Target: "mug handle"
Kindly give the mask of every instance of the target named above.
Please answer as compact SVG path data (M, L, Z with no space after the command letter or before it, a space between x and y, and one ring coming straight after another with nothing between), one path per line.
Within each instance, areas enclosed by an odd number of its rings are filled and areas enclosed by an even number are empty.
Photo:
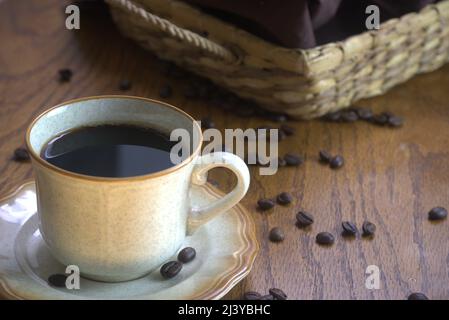
M221 167L229 169L237 176L237 184L233 190L223 197L210 204L200 207L192 205L191 211L187 221L187 234L191 235L202 225L206 223L222 213L226 212L240 201L246 193L248 189L250 181L250 177L248 168L244 161L239 157L229 152L214 152L214 153L203 155L198 158L192 173L192 183L196 185L204 185L207 181L207 174L210 169L217 167Z

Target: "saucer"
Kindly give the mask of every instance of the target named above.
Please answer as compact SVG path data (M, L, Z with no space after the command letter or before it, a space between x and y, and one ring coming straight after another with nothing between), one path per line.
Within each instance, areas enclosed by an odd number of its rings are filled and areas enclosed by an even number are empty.
M127 282L115 283L98 282L80 277L80 289L55 288L48 285L47 280L50 275L65 272L65 267L53 258L39 232L37 216L35 184L31 181L21 186L13 193L0 201L0 297L12 299L187 299L218 299L222 297L249 273L259 248L256 236L254 220L242 206L238 205L200 228L193 235L186 238L183 247L190 246L196 249L197 255L194 260L186 264L177 276L168 280L162 278L158 269L142 278ZM198 204L206 204L223 196L222 192L210 186L192 186L191 196Z

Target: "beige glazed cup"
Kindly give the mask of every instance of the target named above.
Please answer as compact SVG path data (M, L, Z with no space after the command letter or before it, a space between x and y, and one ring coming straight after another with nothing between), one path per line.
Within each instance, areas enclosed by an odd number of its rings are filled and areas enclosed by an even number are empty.
M236 155L224 152L200 156L202 140L201 128L189 115L170 105L149 99L124 96L100 96L69 101L45 111L32 122L27 131L26 142L31 155L36 181L40 233L53 254L62 264L78 266L82 275L91 279L111 282L131 280L143 276L163 264L179 250L186 236L210 220L237 204L246 193L250 179L247 165ZM121 123L147 126L169 134L175 129L183 128L193 137L198 137L196 144L192 142L190 155L183 161L167 169L146 175L124 178L106 178L84 175L67 171L50 164L40 157L41 150L50 139L61 133L78 127L109 123ZM189 192L191 184L206 184L208 170L214 167L223 167L231 170L237 177L237 185L229 194L206 207L199 207L190 201Z

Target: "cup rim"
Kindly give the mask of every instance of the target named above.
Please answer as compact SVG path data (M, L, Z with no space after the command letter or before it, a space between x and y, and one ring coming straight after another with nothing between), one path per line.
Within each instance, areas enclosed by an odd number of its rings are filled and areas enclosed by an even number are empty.
M201 148L203 141L203 137L201 128L193 117L184 111L168 103L149 98L127 95L100 95L96 96L91 96L73 99L65 101L47 109L42 112L32 120L27 129L25 138L26 146L32 159L47 168L60 174L74 178L98 182L119 182L140 181L163 176L178 170L190 163L198 154ZM163 170L147 174L127 177L107 177L93 176L72 172L58 167L42 159L34 150L31 145L30 140L31 131L34 126L39 120L52 111L67 105L83 101L94 100L98 99L122 99L141 100L145 102L155 103L171 109L191 120L194 126L199 131L199 142L196 148L189 156L189 157L176 165Z

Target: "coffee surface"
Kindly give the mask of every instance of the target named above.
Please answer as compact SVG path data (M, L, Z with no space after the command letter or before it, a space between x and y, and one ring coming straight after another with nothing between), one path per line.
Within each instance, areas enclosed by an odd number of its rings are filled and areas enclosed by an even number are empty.
M168 136L153 129L129 125L112 125L106 124L97 126L81 127L59 135L48 142L41 152L41 157L48 162L65 170L86 175L102 177L129 177L147 174L163 170L174 165L170 160L170 151L176 142L170 141Z

